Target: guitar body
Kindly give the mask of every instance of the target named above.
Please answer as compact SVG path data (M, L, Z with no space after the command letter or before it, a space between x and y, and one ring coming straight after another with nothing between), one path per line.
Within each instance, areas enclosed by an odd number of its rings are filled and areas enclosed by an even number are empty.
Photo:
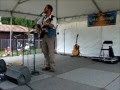
M41 40L42 39L46 33L44 29L49 28L51 27L49 27L44 25L42 26L38 24L37 23L37 28L38 36ZM46 23L51 23L51 21L52 21L54 16L50 16L52 17L48 19L43 23L48 22ZM44 18L43 17L43 19L44 19ZM42 20L42 22L43 22L43 21ZM49 32L49 31L48 30L48 32Z
M75 43L74 48L72 52L73 56L79 56L80 52L79 48L81 47L77 44L77 41L79 34L77 34L76 39L76 45Z
M40 36L39 35L40 39L44 38L45 32L46 31L41 31Z
M74 48L72 52L73 56L79 56L80 50L79 52L79 48L80 46L76 44L75 43Z

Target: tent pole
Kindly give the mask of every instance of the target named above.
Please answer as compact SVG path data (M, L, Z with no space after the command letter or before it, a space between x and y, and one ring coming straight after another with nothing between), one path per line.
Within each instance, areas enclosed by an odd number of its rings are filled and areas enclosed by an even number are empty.
M11 27L10 34L10 52L12 49L12 45L11 47L12 43L12 29ZM12 21L13 17L11 12L10 24L12 28ZM9 53L11 54L10 55L12 56L13 51Z
M120 44L120 26L119 28L119 46ZM119 9L120 7L120 0L119 2ZM120 52L120 46L119 48L119 54ZM119 21L120 24L120 19ZM120 18L120 14L119 17ZM120 12L119 11L119 13L120 13Z
M56 16L58 19L58 0L56 0Z
M58 27L57 29L58 25L58 22L57 22L56 31L57 33L55 34L57 34L56 37L55 41L54 45L55 43L54 47L56 54L57 52L57 38L58 32L57 31ZM57 21L58 21L58 0L56 0L56 17Z
M65 33L66 29L64 29L64 56L65 54Z

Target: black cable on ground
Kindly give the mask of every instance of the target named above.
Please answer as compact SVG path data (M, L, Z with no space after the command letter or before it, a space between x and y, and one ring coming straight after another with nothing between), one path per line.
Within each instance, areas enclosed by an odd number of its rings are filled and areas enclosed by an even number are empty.
M26 83L25 85L31 89L31 90L35 90L33 88Z

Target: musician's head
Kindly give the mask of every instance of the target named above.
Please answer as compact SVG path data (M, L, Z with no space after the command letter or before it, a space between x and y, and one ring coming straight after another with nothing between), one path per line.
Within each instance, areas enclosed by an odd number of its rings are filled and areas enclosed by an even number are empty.
M51 14L53 10L53 7L51 5L47 4L44 9L44 13L47 14Z

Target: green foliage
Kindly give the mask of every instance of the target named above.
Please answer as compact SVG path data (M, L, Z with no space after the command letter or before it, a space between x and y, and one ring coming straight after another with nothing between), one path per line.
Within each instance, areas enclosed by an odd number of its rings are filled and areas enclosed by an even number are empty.
M35 25L34 21L24 18L19 18L13 17L12 20L12 24L15 25L21 25L26 27L31 28ZM2 17L1 20L2 24L6 24L10 25L10 21L11 17Z
M27 27L31 28L35 25L34 21L30 20L27 20L26 23L27 23Z
M2 17L1 20L2 24L10 24L10 17Z

